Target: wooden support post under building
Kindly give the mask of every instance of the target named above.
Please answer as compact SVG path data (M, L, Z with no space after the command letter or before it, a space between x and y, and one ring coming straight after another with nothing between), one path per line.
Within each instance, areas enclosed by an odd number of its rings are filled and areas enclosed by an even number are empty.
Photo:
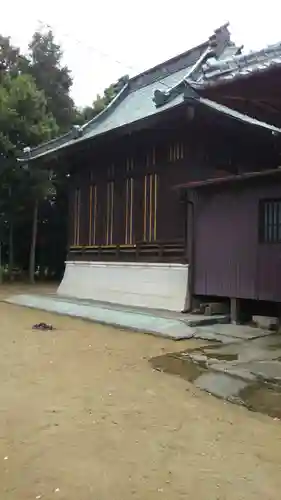
M230 319L232 324L240 324L241 322L241 300L237 298L230 298Z

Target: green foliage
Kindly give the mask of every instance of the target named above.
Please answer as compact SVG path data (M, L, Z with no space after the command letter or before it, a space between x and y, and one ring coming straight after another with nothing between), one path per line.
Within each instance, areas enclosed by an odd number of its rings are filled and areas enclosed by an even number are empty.
M67 181L62 164L52 177L43 164L31 162L23 167L15 161L17 156L26 146L33 147L53 137L69 130L73 124L82 124L90 120L108 106L128 81L128 76L122 77L115 83L106 88L103 95L97 97L91 106L85 107L82 111L76 109L70 94L72 82L69 69L62 64L62 51L60 46L56 43L52 31L35 31L30 43L28 55L21 54L19 49L12 46L9 38L0 35L0 239L3 265L9 261L10 276L15 263L26 270L30 262L30 279L34 278L35 262L45 268L52 267L58 278L64 262L67 238Z
M23 74L14 71L11 73L7 69L1 79L0 90L0 205L6 214L6 218L9 219L19 211L19 207L25 204L25 200L29 201L31 195L34 191L26 172L16 163L16 156L26 145L36 146L44 140L48 140L58 132L58 128L52 115L47 111L46 100L44 93L37 89L36 85L32 77L28 74Z
M42 31L36 31L29 46L29 70L36 83L37 87L44 92L47 100L47 110L52 114L56 121L59 128L60 132L68 131L75 117L75 110L74 103L69 94L72 83L69 69L61 63L63 54L59 45L55 43L53 34L50 30L46 32Z
M42 91L38 90L34 81L30 75L22 74L12 77L8 72L2 79L0 87L0 153L12 153L16 154L20 152L22 148L28 145L35 146L44 140L48 140L59 132L54 118L47 110L45 94Z
M130 76L126 75L119 78L117 82L112 84L104 90L103 96L98 95L93 102L92 107L87 106L81 111L80 116L77 121L78 124L89 121L96 116L106 108L124 87L128 81L129 77Z
M8 73L11 76L15 76L19 74L19 73L23 73L27 72L29 64L27 59L24 55L20 54L19 49L12 46L10 42L10 38L0 35L0 82L2 76Z
M15 159L25 146L33 147L57 135L59 131L55 118L48 107L48 102L44 91L38 87L31 73L31 66L29 61L20 55L19 50L12 47L8 38L0 37L0 150L0 232L1 242L7 238L9 242L9 256L10 268L13 264L14 258L13 244L15 227L20 225L22 220L27 217L31 223L34 205L44 199L51 191L51 183L48 172L39 167L23 169Z

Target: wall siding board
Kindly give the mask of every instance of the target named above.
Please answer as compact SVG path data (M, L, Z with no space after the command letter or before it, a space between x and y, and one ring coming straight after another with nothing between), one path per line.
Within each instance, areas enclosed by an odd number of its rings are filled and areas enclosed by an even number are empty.
M125 215L125 195L126 197L125 188L125 179L117 178L114 185L114 213L113 240L113 244L124 244L124 237Z
M195 285L194 294L277 301L281 301L281 244L265 244L259 243L258 224L259 216L258 209L260 199L281 197L281 187L275 184L251 185L239 184L235 187L219 188L198 191L198 196L196 206L196 228L195 232L196 244Z
M95 185L97 194L96 245L106 245L107 183L114 180L114 219L112 245L126 245L125 230L126 178L133 176L133 222L134 244L142 244L144 237L144 179L146 175L157 174L157 228L155 244L182 240L182 244L187 245L188 233L186 226L187 211L185 203L181 201L179 192L172 187L191 181L204 179L238 171L245 160L250 171L258 164L260 144L253 147L248 138L241 141L238 129L225 131L218 119L215 125L210 118L208 126L204 126L204 117L200 115L197 121L188 122L187 115L174 112L173 116L157 123L157 127L141 131L136 131L124 137L111 136L92 142L87 149L75 157L75 181L83 189L81 213L81 245L89 245L89 200L91 183ZM260 272L260 277L255 276L255 282L250 279L259 260L264 258L265 249L253 257L251 246L243 248L237 243L237 230L232 229L238 227L243 241L248 241L256 235L248 230L250 214L254 209L249 202L241 198L241 203L248 204L246 210L239 205L235 196L221 193L218 201L211 199L210 210L202 194L196 209L200 221L196 226L198 245L198 254L197 261L203 263L200 268L196 265L197 279L196 284L203 294L212 289L223 295L234 295L239 289L245 295L250 294L257 295L257 282L260 280L266 283L267 277ZM150 254L143 252L141 259L154 259L159 261L166 258L172 261L184 258L169 248L165 257L159 248L153 250ZM92 253L92 258L103 259L122 258L118 249L115 254L103 250ZM229 279L224 280L221 266L219 249L225 249L222 262ZM245 282L245 265L250 278ZM131 162L132 167L129 172L127 166L128 158ZM122 259L130 258L124 251ZM134 258L139 258L138 247ZM212 221L215 214L217 218L216 224ZM91 180L87 172L91 169ZM216 239L220 240L218 250ZM80 258L75 252L73 258ZM114 172L109 169L114 164ZM70 218L74 217L72 208ZM172 146L173 153L172 158L170 152ZM73 220L70 225L73 232ZM70 241L74 243L72 233ZM86 258L91 259L90 252Z
M74 235L75 231L74 230L74 217L75 197L75 189L72 184L69 186L68 195L68 242L69 246L75 244Z

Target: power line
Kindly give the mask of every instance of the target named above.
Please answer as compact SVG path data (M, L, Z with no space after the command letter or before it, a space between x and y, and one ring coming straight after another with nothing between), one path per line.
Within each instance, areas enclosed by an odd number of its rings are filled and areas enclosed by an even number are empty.
M62 34L63 36L75 41L78 45L81 45L85 47L90 50L100 54L103 57L111 59L114 62L125 67L134 71L136 70L136 68L127 64L122 61L116 59L111 55L105 52L104 52L97 48L91 45L87 44L69 33L63 32ZM52 31L53 27L50 25L39 20L39 24L44 27L47 28Z
M72 40L79 45L83 47L85 47L89 50L95 52L99 54L103 57L107 58L116 63L122 66L135 72L137 68L127 64L117 59L113 56L91 45L89 45L79 39L68 33L65 32L61 34L71 40ZM53 27L47 23L44 23L40 20L38 20L39 25L53 31ZM162 81L157 82L162 85L168 89L169 90L171 90L171 87L164 82Z

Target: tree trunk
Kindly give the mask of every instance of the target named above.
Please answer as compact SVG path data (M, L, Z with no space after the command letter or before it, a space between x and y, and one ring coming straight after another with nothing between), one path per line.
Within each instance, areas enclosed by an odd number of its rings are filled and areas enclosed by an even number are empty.
M35 283L35 267L36 247L37 237L38 215L38 200L36 200L34 205L33 216L32 230L31 243L30 251L29 270L29 279L31 283Z
M3 273L2 258L2 242L0 239L0 285L3 284Z
M11 282L13 278L14 258L14 222L12 217L10 218L9 229L9 279Z

